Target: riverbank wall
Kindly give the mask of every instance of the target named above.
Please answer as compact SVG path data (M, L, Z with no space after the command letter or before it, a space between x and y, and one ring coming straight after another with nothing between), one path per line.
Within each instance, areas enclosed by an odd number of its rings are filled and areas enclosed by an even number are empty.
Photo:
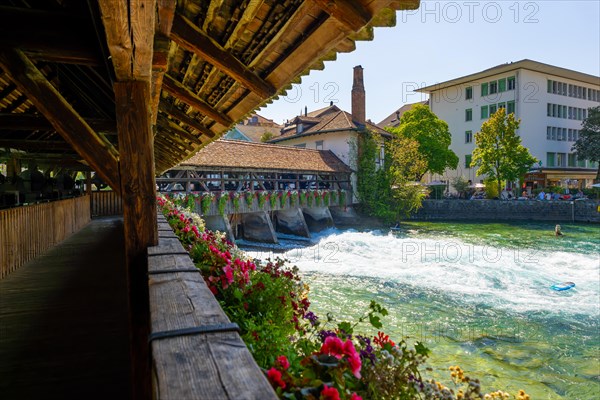
M568 222L591 222L600 223L600 202L591 200L581 201L540 201L536 200L520 201L478 200L466 200L450 199L448 200L423 200L423 207L410 219L419 220L526 220Z

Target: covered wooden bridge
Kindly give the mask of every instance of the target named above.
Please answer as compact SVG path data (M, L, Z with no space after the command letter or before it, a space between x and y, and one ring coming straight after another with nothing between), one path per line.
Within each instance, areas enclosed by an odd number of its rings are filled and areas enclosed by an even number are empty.
M0 162L6 165L2 192L16 191L11 185L26 167L52 179L59 174L92 171L122 198L122 218L90 221L90 195L0 210L1 275L0 288L0 398L194 398L273 398L274 393L235 332L227 331L227 319L197 273L187 271L191 263L165 223L156 215L156 176L185 160L258 107L275 98L301 76L335 58L337 53L354 50L354 40L370 40L375 26L393 25L396 10L418 8L419 0L176 0L0 0Z

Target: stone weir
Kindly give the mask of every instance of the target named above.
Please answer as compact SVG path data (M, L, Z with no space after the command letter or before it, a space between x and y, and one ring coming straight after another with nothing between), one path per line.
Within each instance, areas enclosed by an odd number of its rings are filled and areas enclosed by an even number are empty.
M600 201L592 200L562 201L515 200L511 201L489 200L461 200L451 199L449 200L424 200L422 208L411 218L419 220L527 220L569 222L600 222Z

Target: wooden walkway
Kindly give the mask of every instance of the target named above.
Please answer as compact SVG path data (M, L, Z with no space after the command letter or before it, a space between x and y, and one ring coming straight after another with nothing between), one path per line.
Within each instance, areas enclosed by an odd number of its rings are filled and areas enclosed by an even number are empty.
M122 399L129 397L129 355L127 323L127 310L122 219L116 218L94 220L87 226L39 258L27 264L0 281L0 399ZM43 230L49 227L39 226Z

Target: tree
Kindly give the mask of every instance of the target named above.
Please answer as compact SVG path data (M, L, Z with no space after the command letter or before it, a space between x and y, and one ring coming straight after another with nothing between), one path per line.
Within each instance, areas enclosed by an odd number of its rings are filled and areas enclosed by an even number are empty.
M419 104L403 114L399 127L387 128L389 132L396 136L414 139L418 142L418 149L425 159L426 163L422 169L416 172L415 180L420 181L424 174L428 172L443 174L446 168L456 169L458 162L458 158L454 152L449 149L451 142L451 136L447 123L439 119L427 106Z
M583 121L582 128L579 133L579 138L573 145L572 150L575 151L577 158L582 160L586 159L593 162L599 163L596 180L600 180L600 106L589 108L587 118Z
M389 182L391 185L392 193L397 216L407 216L421 208L423 199L425 195L423 188L418 182L422 176L422 171L427 169L427 161L426 157L420 150L420 145L418 141L414 139L402 136L395 136L387 145L387 159L389 159Z
M264 143L267 142L273 138L273 133L268 131L264 131L260 138L260 142Z
M469 183L467 179L463 176L458 176L451 179L451 183L452 185L458 193L460 198L466 197L469 187Z
M483 123L481 130L475 134L476 147L473 152L471 166L478 167L477 175L487 174L490 179L496 182L498 193L501 193L501 183L505 180L513 181L525 174L538 160L530 154L528 149L521 144L521 139L516 133L521 120L515 120L513 113L507 116L504 108L500 108L497 112L492 115L489 120Z

